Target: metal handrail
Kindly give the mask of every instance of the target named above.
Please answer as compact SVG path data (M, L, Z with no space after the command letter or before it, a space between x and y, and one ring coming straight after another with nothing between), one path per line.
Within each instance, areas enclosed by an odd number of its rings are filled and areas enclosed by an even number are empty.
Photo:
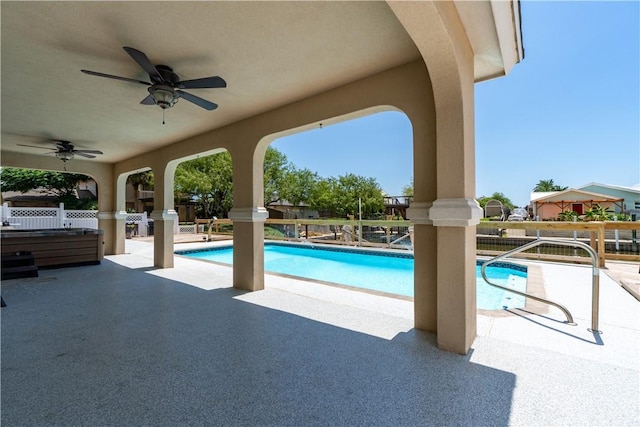
M563 246L578 247L585 249L592 258L592 312L591 331L597 333L602 333L598 330L599 312L599 263L598 254L588 245L584 243L576 241L553 240L545 239L538 239L495 257L483 263L481 269L481 273L483 278L489 285L557 307L564 313L567 318L567 323L575 325L572 314L563 306L557 303L523 292L511 289L495 283L492 283L488 278L485 271L487 266L510 256L544 244Z

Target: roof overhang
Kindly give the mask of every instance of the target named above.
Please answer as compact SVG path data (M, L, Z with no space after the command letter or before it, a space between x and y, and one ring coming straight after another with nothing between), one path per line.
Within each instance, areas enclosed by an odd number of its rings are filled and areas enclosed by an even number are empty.
M540 204L546 203L573 202L591 201L594 202L614 202L624 200L619 198L597 193L590 192L574 189L568 189L563 191L555 192L546 196L535 199L534 202Z
M522 41L520 3L518 0L504 1L456 1L455 5L461 20L466 30L469 41L474 52L474 76L476 82L482 81L506 75L510 72L514 65L520 62L524 57L524 50Z

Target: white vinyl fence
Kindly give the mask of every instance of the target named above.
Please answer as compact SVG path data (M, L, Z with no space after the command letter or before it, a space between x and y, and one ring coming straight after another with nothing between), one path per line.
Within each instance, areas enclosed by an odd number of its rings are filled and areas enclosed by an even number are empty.
M58 208L15 207L8 207L8 203L3 203L0 214L3 224L7 223L15 229L40 229L63 228L81 228L98 229L97 210L65 210L62 202Z
M46 208L34 207L8 207L8 203L4 203L0 208L0 216L3 224L7 223L14 229L21 229L25 230L34 229L73 228L79 228L98 229L97 210L65 210L63 202L56 208L50 207ZM127 224L136 224L137 235L144 237L150 234L153 222L148 216L146 212L141 213L127 213L126 220ZM195 232L193 225L178 225L177 216L174 225L174 233L191 233Z

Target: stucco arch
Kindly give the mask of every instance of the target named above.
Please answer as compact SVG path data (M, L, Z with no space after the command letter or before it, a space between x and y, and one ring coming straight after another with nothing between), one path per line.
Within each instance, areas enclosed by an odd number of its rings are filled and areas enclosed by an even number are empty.
M154 171L154 207L151 217L154 221L154 267L171 268L174 264L173 246L174 242L174 226L176 221L178 221L178 216L175 210L174 199L174 189L175 173L177 168L180 163L200 157L211 155L225 151L225 148L214 148L190 154L168 160L166 159L156 159L152 167ZM170 154L169 158L174 157Z
M256 146L253 155L253 166L256 186L263 182L263 165L267 149L273 142L281 138L310 131L316 129L354 120L379 113L386 112L398 112L403 114L411 124L413 134L413 124L409 116L400 108L390 105L381 105L377 106L369 107L349 113L334 117L319 118L307 124L273 133L262 137ZM259 198L259 206L264 203L263 197L264 193L260 192L253 197Z
M8 167L30 169L82 174L92 177L96 182L100 191L98 197L98 206L100 211L112 209L113 202L111 193L113 172L111 166L107 164L91 162L75 159L64 163L55 157L11 152L3 152L2 159L2 167Z
M82 174L92 177L96 182L98 190L98 227L104 231L104 253L108 255L124 252L124 240L120 249L117 244L117 236L118 228L115 223L115 210L117 201L116 194L117 187L115 182L113 165L104 163L90 162L74 159L65 163L54 157L11 152L4 152L2 158L2 167L10 167L32 169ZM124 239L124 230L121 237Z
M371 105L368 101L363 107L348 111L343 110L340 114L333 116L327 111L321 111L314 115L309 115L306 122L295 120L290 127L275 131L260 138L252 149L237 152L233 162L234 184L234 207L229 215L234 221L234 286L249 290L260 290L264 288L264 235L263 222L269 216L264 206L263 169L265 154L269 146L275 139L317 128L320 124L329 125L346 121L385 111L398 111L404 113L411 123L411 119L401 108L385 103ZM417 143L414 135L414 147L425 145L424 139ZM428 279L428 275L422 275L419 282ZM299 116L292 115L293 119L299 119ZM250 262L250 268L246 269Z

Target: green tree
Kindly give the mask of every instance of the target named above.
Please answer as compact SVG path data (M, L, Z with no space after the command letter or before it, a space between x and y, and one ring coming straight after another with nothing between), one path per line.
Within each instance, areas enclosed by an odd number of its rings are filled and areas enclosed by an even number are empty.
M293 167L288 171L286 172L283 180L280 186L279 194L283 200L286 200L294 206L298 206L303 203L307 203L311 199L311 195L314 187L319 178L317 174L306 168L299 170Z
M270 146L265 153L264 170L264 196L265 206L285 199L295 206L306 203L314 209L332 212L342 217L348 214L358 215L358 199L361 199L363 216L370 216L383 210L383 193L375 179L349 174L335 178L323 179L309 169L296 169L287 159L285 155ZM175 197L197 201L199 205L199 216L209 217L213 216L226 217L232 206L233 195L232 176L232 164L230 154L226 152L181 163L175 171Z
M402 195L405 196L413 196L414 194L414 181L413 176L410 181L410 184L402 188Z
M491 200L497 200L501 202L503 206L507 207L507 208L511 209L516 208L512 201L501 192L495 192L490 196L482 196L477 200L481 207L484 208L487 202Z
M548 179L550 180L540 180L533 189L534 192L542 192L563 191L565 190L569 187L563 187L554 183L553 179Z
M132 185L137 191L139 185L144 185L142 186L148 187L152 189L154 184L154 176L151 170L147 171L129 175L127 178L127 183Z
M233 203L232 184L232 168L231 155L227 152L217 154L183 162L176 167L174 189L176 197L188 200L195 200L198 204L197 216L208 218L215 216L222 218L227 217Z
M2 191L14 191L24 193L34 190L38 190L43 195L54 196L57 203L64 203L66 208L75 209L83 208L89 205L95 205L96 199L84 200L78 200L76 191L78 183L92 179L86 175L58 172L16 168L2 168L0 171L0 184L2 187Z
M288 161L286 155L274 148L270 147L266 151L263 165L264 179L264 205L266 206L282 200L281 189L285 186L285 182L287 175L292 169L292 167Z
M334 180L332 179L319 178L314 184L311 189L308 201L311 208L321 211L333 211L334 205L333 196Z
M364 218L380 212L384 209L382 190L374 178L368 178L351 174L347 174L336 178L330 178L321 180L315 185L311 194L310 204L312 208L320 210L327 210L332 212L339 217L345 217L348 215L358 215L359 203L361 200L362 214Z
M198 204L197 216L208 217L226 217L233 204L233 177L232 160L229 152L225 152L184 162L177 166L175 177L175 184L174 189L176 197L185 200L195 200ZM286 187L286 181L287 177L292 168L285 155L270 146L266 152L263 166L264 180L264 199L265 207L282 199L281 190Z

